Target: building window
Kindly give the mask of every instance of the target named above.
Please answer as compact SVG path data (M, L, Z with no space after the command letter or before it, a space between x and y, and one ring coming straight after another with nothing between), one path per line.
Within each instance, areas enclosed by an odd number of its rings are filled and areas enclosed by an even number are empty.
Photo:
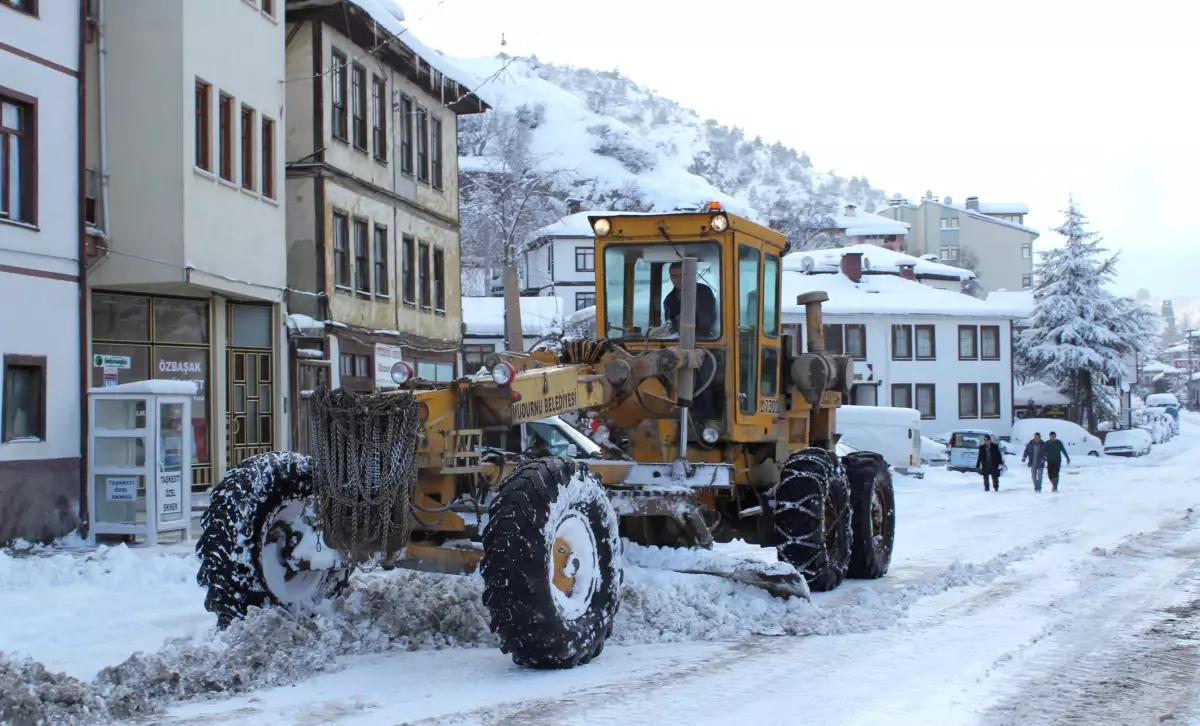
M1000 330L999 326L980 326L980 356L982 360L988 360L995 361L1000 360Z
M10 355L3 357L2 433L0 439L4 442L46 439L46 358L40 356Z
M1022 277L1022 289L1030 289L1032 286L1032 274L1023 274Z
M349 223L348 218L345 214L335 211L333 215L333 225L335 265L335 286L349 289L351 282L349 252L347 248L349 232L348 227Z
M368 224L366 220L356 219L354 220L355 286L359 292L369 294L371 290L370 279L371 270L370 263L370 252L368 238Z
M978 385L973 383L963 383L958 386L959 404L959 419L979 418L978 397Z
M375 289L378 296L389 296L388 251L388 231L386 227L381 225L376 225L374 232L375 237L374 246Z
M262 12L274 17L274 0L262 0Z
M335 48L332 52L332 73L331 77L332 89L331 118L332 124L331 128L333 137L344 141L347 140L347 100L346 73L347 57Z
M342 340L342 345L349 348L351 352L342 352L339 356L339 371L341 379L341 386L346 389L361 392L372 392L375 388L375 379L372 373L373 356L367 347L350 344L347 340Z
M420 305L425 308L431 307L431 284L429 271L430 265L430 246L426 243L419 243L418 270L418 278L420 294Z
M935 326L931 325L919 325L914 326L916 347L916 360L936 360L935 332Z
M432 186L437 189L443 189L443 140L442 121L436 117L431 120L431 164Z
M87 168L86 174L85 217L86 224L90 226L98 226L98 213L97 204L100 184L98 171L94 168Z
M417 122L416 136L417 148L417 176L420 181L429 182L429 154L428 145L429 141L428 134L428 112L424 109L419 109L416 116Z
M375 158L384 162L387 158L387 141L386 132L388 111L389 111L385 80L378 76L373 76L372 94L373 98L373 150Z
M487 357L495 352L495 347L490 345L464 345L462 349L463 355L463 359L464 375L473 374L484 367Z
M594 292L579 292L575 294L575 310L577 311L596 306L596 296Z
M415 257L415 239L407 234L402 236L402 258L403 295L405 302L416 304L414 261Z
M275 121L264 117L261 123L261 135L260 139L261 155L262 195L267 198L275 200L274 173L274 155L275 141L274 137Z
M978 359L978 329L974 326L958 326L958 336L959 360L974 360Z
M445 264L444 251L441 249L435 249L433 253L434 310L445 312Z
M6 5L13 8L18 11L37 17L38 15L38 0L0 0L0 5Z
M1021 250L1021 255L1022 259L1030 259L1032 255L1031 250L1031 244L1026 243L1022 245Z
M575 270L578 272L595 272L595 251L593 246L589 246L575 247Z
M860 324L853 324L849 325L845 325L845 354L857 360L865 360L867 356L866 351L866 341L865 326Z
M826 324L824 327L825 350L834 354L843 354L844 350L843 341L843 326L839 324Z
M400 105L401 113L401 169L403 173L412 174L414 170L413 156L414 150L414 111L412 99L406 96L402 96Z
M981 413L981 418L1000 418L1000 383L984 383L980 385Z
M194 164L197 168L207 171L212 172L211 147L211 85L196 79L194 102Z
M958 261L960 254L960 247L957 245L948 245L940 247L940 259L944 261Z
M949 229L949 219L943 216L940 220L940 229Z
M231 182L234 180L233 163L233 97L221 93L219 103L219 144L220 174L221 178Z
M920 413L922 419L936 419L936 409L935 384L915 384L915 390L916 408Z
M0 219L36 224L36 103L32 98L24 99L0 95Z
M959 217L953 217L949 219L949 229L959 229Z
M356 148L366 151L367 147L367 109L366 86L366 71L361 65L355 64L351 70L351 87L353 134L353 143Z
M255 124L255 111L246 105L241 105L241 143L242 187L249 190L254 190L255 186L254 164L255 154L254 134Z
M891 406L903 408L913 408L912 391L912 387L908 384L893 384L891 388Z
M892 360L911 360L913 356L912 353L913 329L911 325L892 325Z

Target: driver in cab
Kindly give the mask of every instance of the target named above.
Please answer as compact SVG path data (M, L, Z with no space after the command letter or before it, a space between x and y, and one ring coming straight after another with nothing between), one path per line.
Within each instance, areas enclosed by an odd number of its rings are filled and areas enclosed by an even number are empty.
M711 288L697 279L696 292L696 312L695 317L697 338L712 337L717 311L715 296ZM663 299L663 314L672 334L680 334L679 326L681 311L682 262L674 262L669 267L669 274L673 288Z

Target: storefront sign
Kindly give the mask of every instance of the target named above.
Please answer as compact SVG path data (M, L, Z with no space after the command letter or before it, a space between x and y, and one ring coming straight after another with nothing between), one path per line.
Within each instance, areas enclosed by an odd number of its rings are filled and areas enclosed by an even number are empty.
M136 500L137 490L137 480L133 477L106 477L106 497L108 501L127 501L131 502Z
M97 354L93 356L93 361L94 367L103 368L124 369L126 370L131 368L132 360L130 356L106 355Z
M118 379L119 371L117 368L109 366L105 366L103 370L103 387L114 387L118 385Z
M402 355L402 348L380 344L375 344L375 386L381 388L395 388L396 384L392 381L390 372L394 364L403 360Z
M209 461L208 442L208 428L206 400L206 391L209 350L194 348L170 348L158 345L154 350L154 358L152 373L154 379L181 380L194 382L197 386L197 394L193 397L192 410L193 440L193 463L205 463Z
M182 515L182 472L159 472L157 484L157 499L160 518L172 515Z

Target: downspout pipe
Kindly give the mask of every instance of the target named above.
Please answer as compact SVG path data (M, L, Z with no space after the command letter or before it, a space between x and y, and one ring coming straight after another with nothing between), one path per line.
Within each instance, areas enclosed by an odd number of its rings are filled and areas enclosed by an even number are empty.
M109 164L107 122L106 57L106 15L105 0L97 0L98 46L98 88L99 114L99 146L100 188L102 211L102 229L107 241L111 238L109 186ZM81 0L86 7L86 0Z
M91 371L88 334L89 310L86 201L87 185L86 148L86 44L88 21L87 0L79 0L77 118L78 187L77 191L78 233L78 255L80 411L79 531L81 536L87 538L91 526L88 517L89 485L89 437L88 394Z

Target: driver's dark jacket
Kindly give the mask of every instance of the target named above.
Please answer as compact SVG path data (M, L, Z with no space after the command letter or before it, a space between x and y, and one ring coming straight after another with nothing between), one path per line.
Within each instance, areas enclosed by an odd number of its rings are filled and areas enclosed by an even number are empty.
M707 285L697 283L696 290L697 297L696 304L696 336L701 337L709 337L714 333L717 309L714 293ZM663 309L664 315L673 332L679 333L679 321L681 310L681 297L678 287L670 291L663 300Z

